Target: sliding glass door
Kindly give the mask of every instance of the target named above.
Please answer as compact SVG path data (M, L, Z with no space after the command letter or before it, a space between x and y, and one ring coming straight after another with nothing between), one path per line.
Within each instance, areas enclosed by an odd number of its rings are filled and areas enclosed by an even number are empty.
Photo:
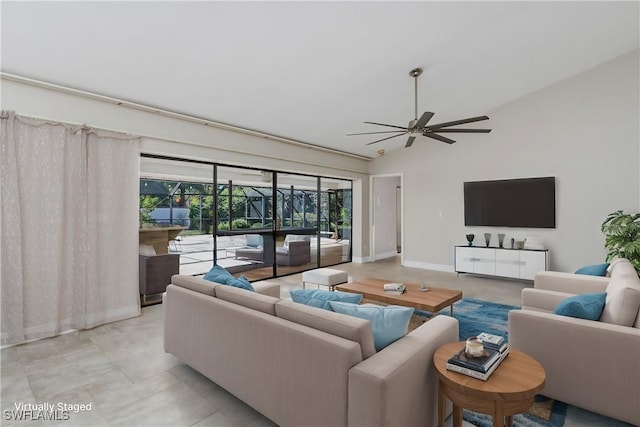
M217 220L215 233L216 263L236 275L243 274L251 281L274 277L275 251L274 247L272 198L273 194L272 181L273 173L268 171L215 165L216 183L216 216Z
M213 227L213 170L211 165L170 160L145 158L141 164L140 195L140 235L141 251L150 251L154 253L180 253L180 273L191 275L203 274L210 270L214 263L212 231ZM169 229L168 238L159 242L155 231Z
M351 261L351 181L347 180L248 168L143 155L141 162L140 197L140 213L141 237L145 228L168 228L175 229L173 238L159 244L159 249L180 254L180 274L203 275L217 263L235 275L244 275L252 281L291 274L319 267Z

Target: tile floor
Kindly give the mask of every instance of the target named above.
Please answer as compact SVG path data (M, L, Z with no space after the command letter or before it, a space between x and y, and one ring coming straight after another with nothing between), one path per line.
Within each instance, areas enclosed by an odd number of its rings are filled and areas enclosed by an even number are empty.
M274 426L272 422L212 382L164 351L163 347L162 304L143 308L143 316L106 325L90 330L73 332L61 336L3 349L1 353L1 388L2 426L18 425L111 426L230 426L249 427ZM348 272L351 280L367 277L374 277L460 289L466 297L490 300L513 305L519 305L521 289L529 285L524 283L425 270L401 267L396 257L379 262L363 264L345 264L334 267ZM80 404L91 405L91 410L72 412L67 421L45 421L17 422L7 419L7 411L15 410L15 403ZM564 426L621 426L625 424L571 407ZM288 296L288 289L301 287L301 273L273 280L281 284L282 296ZM446 425L452 425L450 417Z

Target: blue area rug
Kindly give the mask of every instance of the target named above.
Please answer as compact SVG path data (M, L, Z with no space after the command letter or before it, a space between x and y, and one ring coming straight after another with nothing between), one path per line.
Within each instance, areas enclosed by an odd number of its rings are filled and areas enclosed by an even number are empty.
M453 315L459 322L459 337L461 341L466 340L466 338L476 336L481 333L484 332L502 336L508 341L508 312L519 307L495 303L468 298L466 298L454 304ZM438 314L450 315L450 309L445 309Z
M469 298L465 298L455 303L453 311L455 317L459 322L459 339L462 341L469 337L476 336L482 332L503 336L508 342L508 312L519 307L478 300ZM424 311L416 310L416 315L430 318L432 314ZM450 316L450 308L446 308L437 314Z
M561 427L564 423L566 415L567 406L564 402L554 401L550 418L549 420L542 419L528 413L513 415L513 427ZM479 427L493 427L492 417L488 415L476 413L468 410L463 410L463 419L472 424ZM549 399L542 396L536 396L536 402L541 402Z
M455 302L453 312L454 316L459 322L459 338L462 342L469 337L476 336L482 332L503 336L508 340L508 312L519 307L468 298ZM553 403L549 420L542 419L528 413L514 415L512 424L517 427L562 427L565 420L567 407L565 403L555 401ZM489 427L493 425L491 416L463 410L463 419L472 424L479 427ZM542 403L549 400L542 396L536 396L536 402ZM438 314L450 316L450 309L446 308ZM429 313L421 311L415 312L420 316L431 317Z

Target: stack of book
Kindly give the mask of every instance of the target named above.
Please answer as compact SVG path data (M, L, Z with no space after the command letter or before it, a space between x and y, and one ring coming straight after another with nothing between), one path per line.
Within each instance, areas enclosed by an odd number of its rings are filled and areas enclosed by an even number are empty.
M404 284L402 283L388 283L383 285L383 290L384 288L385 293L387 293L395 295L399 295L405 292L406 288Z
M487 333L483 333L477 336L483 341L484 351L483 355L479 356L472 356L467 354L465 348L461 349L448 360L446 367L449 370L461 373L481 380L486 381L508 354L510 349L509 345L503 337Z

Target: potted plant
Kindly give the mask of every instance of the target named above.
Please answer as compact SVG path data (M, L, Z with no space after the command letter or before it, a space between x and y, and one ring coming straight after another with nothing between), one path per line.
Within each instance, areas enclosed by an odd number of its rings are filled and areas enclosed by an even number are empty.
M640 213L630 214L619 210L609 214L602 224L601 229L605 236L605 247L609 250L605 261L609 262L616 258L624 258L628 259L640 274Z

